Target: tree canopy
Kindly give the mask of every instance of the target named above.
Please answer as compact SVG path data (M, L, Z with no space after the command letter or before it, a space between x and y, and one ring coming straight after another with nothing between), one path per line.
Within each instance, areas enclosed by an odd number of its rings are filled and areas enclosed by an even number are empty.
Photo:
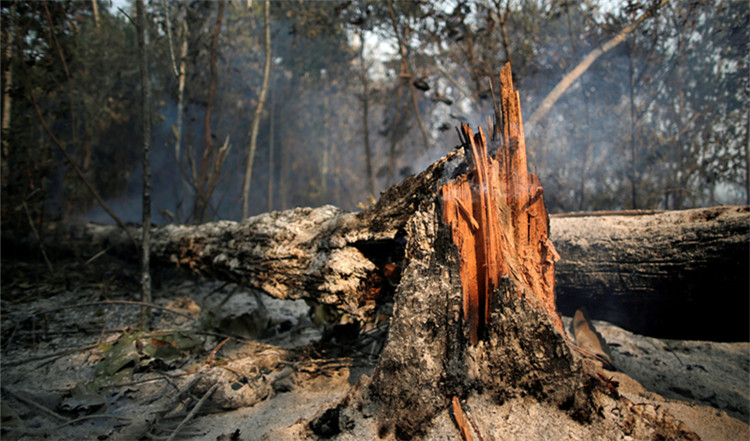
M601 54L562 94L548 113L526 129L529 162L543 180L549 212L625 209L676 209L748 201L750 150L748 91L749 12L745 1L630 0L617 5L605 1L525 0L269 2L271 64L268 93L260 114L248 214L303 205L333 204L351 210L368 204L372 196L447 153L459 143L453 128L461 123L484 124L493 112L493 93L499 85L490 83L504 63L510 60L527 119L560 80L585 58L630 25L637 24L618 45ZM2 227L21 230L55 219L109 220L49 134L53 135L114 212L126 221L139 221L141 171L138 68L134 3L119 7L101 0L2 2ZM243 181L253 118L261 97L266 50L263 2L154 0L145 2L152 122L152 201L155 223L240 219Z

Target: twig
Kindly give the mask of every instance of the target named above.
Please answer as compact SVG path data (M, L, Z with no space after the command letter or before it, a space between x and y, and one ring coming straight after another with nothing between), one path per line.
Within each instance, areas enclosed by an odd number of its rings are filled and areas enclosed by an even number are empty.
M205 431L195 431L193 432L183 432L182 435L186 437L197 437L205 435ZM144 436L149 439L154 440L167 440L169 436L158 436L147 432Z
M474 96L469 92L462 86L436 61L435 65L442 75L473 103L476 109L480 109L482 107L478 103Z
M104 385L100 387L100 389L109 388L117 388L136 385L143 384L155 381L167 381L165 377L167 374L162 374L161 376L140 380L128 382L119 383L110 385ZM188 373L183 373L181 374L171 375L171 378L175 378L184 376L192 374Z
M151 303L136 301L114 300L107 301L103 301L84 303L65 306L46 311L48 313L69 309L82 307L104 305L115 304L119 304L139 306L144 306L155 309L162 310L193 320L194 317L167 307L162 307Z
M229 299L238 291L240 287L239 285L235 285L234 289L214 308L214 312L220 310Z
M48 268L51 275L54 276L54 273L52 265L46 253L45 249L32 218L30 211L27 204L25 200L21 203L27 216L29 224L33 234L39 245L40 250L44 260Z
M99 418L112 418L121 420L126 421L131 421L131 418L125 417L109 414L95 414L93 415L88 415L77 418L73 420L68 421L56 427L54 430L57 430L69 425L77 423L85 420Z
M3 388L3 390L13 396L20 401L28 405L35 407L48 415L60 420L70 423L70 419L59 414L40 404L21 396L15 392L7 388Z
M224 282L223 284L213 290L203 297L202 302L201 300L202 306L205 306L206 301L214 294L221 290L229 284L231 282Z
M164 10L165 16L165 25L167 33L169 50L171 61L172 72L175 78L179 78L179 73L177 69L172 36L170 19L169 14L169 8L166 0L162 0L162 5Z
M125 16L131 23L132 24L137 27L137 25L135 22L122 8L118 7L117 10Z
M607 211L575 212L552 214L549 216L552 218L581 217L593 217L616 216L641 216L658 214L664 212L664 210L646 210L636 209L638 210Z
M231 339L231 337L227 337L213 349L206 359L205 364L211 365L213 364L213 360L215 355L221 347Z
M182 428L195 416L204 403L216 390L219 386L218 382L208 390L198 402L184 420L180 423L172 434L166 441L173 441Z
M452 405L453 415L463 440L466 441L472 441L471 431L469 425L467 417L463 411L461 407L460 402L457 396L452 397Z
M15 361L2 364L3 367L10 367L23 364L34 361L44 360L44 359L56 357L70 354L91 349L96 348L99 344L90 345L75 349L70 349L57 352L50 354L27 358L22 360Z
M112 248L114 247L114 245L100 251L87 260L84 264L84 266L88 265L89 264L107 252Z

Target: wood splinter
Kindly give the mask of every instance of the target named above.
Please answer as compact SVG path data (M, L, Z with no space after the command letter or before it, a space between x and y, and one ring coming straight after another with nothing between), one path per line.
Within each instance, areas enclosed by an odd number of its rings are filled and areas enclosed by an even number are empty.
M471 441L473 440L469 426L468 419L462 408L459 400L457 396L452 397L452 406L453 414L454 418L462 437L464 441Z
M468 326L469 340L476 345L484 334L491 312L492 295L502 277L509 277L529 288L520 294L545 312L557 329L563 332L563 326L555 307L554 290L554 262L559 258L548 236L548 215L544 204L542 187L538 177L528 172L519 97L513 86L509 63L500 72L500 101L492 133L492 141L500 146L493 158L488 153L488 142L480 126L475 136L468 125L462 124L459 137L472 158L474 170L442 187L444 221L450 225L454 242L460 255L460 272L462 283L464 319Z

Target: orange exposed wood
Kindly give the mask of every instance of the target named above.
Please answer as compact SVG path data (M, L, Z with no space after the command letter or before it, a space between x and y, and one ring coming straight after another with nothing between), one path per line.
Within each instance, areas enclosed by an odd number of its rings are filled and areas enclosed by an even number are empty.
M458 397L454 396L452 399L452 406L453 414L459 430L462 436L465 441L472 441L471 430L470 432L468 419L461 406Z
M486 136L480 127L475 136L468 125L461 126L462 143L470 153L475 170L443 186L443 219L451 227L453 239L460 253L460 273L462 282L464 318L468 325L470 341L475 344L479 341L489 320L492 295L501 278L506 276L518 282L520 294L537 307L545 311L554 325L562 332L563 328L554 303L554 262L559 259L548 235L548 215L543 200L543 190L537 175L528 173L519 95L513 88L510 65L506 64L500 73L500 115L496 115L492 141L501 145L494 157L488 156Z

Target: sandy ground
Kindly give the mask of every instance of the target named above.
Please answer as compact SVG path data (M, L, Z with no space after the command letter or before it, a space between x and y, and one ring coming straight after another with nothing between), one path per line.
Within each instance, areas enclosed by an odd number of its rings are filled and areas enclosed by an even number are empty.
M100 302L134 299L138 283L117 269L118 263L56 278L41 276L44 270L23 264L3 262L2 309L2 439L113 440L147 432L167 440L207 392L209 380L221 383L191 420L181 425L178 440L298 440L310 435L305 423L352 391L352 385L371 374L384 333L374 328L367 338L337 344L338 335L325 345L312 343L321 338L323 329L312 325L304 302L286 302L258 297L234 286L166 273L156 275L155 304L183 312L195 320L160 311L152 323L152 335L139 334L132 345L138 350L135 361L122 367L97 388L90 387L92 379L101 379L102 368L132 329L139 321L139 307ZM637 335L605 322L593 322L610 346L617 371L608 373L620 384L619 392L644 409L665 408L705 440L750 440L750 343L724 343L657 339ZM475 395L463 403L483 440L612 439L606 427L574 423L564 412L520 398L497 405ZM378 439L378 426L366 411L346 424L349 429L335 438L341 440ZM174 358L146 355L142 345L177 345L167 338L180 334L197 336L196 346L180 346ZM425 440L456 440L461 438L447 409L437 417ZM178 393L199 376L203 378L183 396ZM228 330L235 336L227 342L219 330ZM393 434L382 434L384 439L393 439Z

